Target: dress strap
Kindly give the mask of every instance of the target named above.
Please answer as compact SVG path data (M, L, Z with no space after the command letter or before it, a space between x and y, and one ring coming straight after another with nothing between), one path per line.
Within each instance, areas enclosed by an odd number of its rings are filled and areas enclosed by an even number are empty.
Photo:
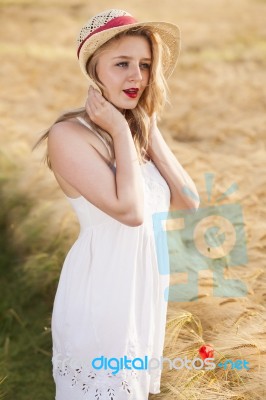
M94 130L88 122L81 117L77 116L76 119L81 123L88 128L103 142L107 149L110 157L112 158L112 156L110 148L106 141L98 132Z

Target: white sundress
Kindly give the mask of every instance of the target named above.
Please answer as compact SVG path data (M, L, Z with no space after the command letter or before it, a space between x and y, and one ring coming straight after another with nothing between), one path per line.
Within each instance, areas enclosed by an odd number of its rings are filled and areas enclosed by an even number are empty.
M52 316L53 361L53 375L56 387L56 400L147 400L150 393L160 393L161 368L147 370L147 362L144 367L143 361L161 357L163 352L167 306L167 298L165 294L169 286L169 275L159 274L152 220L152 214L158 212L167 212L170 204L170 189L152 161L141 165L144 188L144 203L145 215L143 224L136 227L130 227L116 220L93 205L82 196L74 199L67 197L75 212L80 224L80 234L66 256L61 273L55 298ZM130 363L124 369L122 364L115 370L120 359L124 360L142 359L135 362L134 369ZM83 119L78 118L81 123L92 129ZM105 368L108 362L112 364L113 368Z

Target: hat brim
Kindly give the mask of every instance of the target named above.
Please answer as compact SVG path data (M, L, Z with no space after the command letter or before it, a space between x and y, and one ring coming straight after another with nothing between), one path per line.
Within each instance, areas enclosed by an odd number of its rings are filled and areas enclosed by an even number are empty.
M90 80L90 78L86 70L87 61L96 50L105 43L119 33L135 27L146 27L159 34L162 40L169 50L167 52L163 46L162 59L162 65L165 77L168 78L172 73L177 63L180 52L180 32L179 27L173 24L165 22L145 22L141 23L135 23L112 28L93 34L82 46L79 55L79 63L82 71L86 78Z

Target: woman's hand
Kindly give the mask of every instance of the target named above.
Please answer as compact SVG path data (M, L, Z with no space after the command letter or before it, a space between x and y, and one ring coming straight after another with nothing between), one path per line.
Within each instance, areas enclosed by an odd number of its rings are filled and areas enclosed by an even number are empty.
M115 108L112 104L103 97L99 91L90 86L88 93L88 97L85 106L86 111L92 121L102 129L106 131L113 137L120 132L126 127L128 130L128 124L126 120L120 111Z

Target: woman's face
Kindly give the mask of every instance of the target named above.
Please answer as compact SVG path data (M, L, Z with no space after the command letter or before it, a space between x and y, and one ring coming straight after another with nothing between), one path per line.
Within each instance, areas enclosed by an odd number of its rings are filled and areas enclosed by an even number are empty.
M129 109L135 109L140 98L149 81L151 60L151 50L148 40L142 36L124 36L117 40L113 41L99 57L96 68L97 73L100 80L104 86L104 96L114 105L120 110Z

